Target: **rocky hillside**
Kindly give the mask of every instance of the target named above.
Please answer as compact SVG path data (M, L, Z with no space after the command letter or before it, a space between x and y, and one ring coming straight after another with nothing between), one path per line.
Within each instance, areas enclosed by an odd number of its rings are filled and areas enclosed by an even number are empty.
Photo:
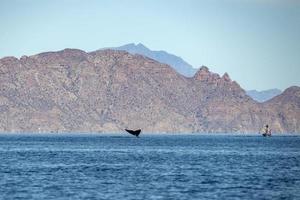
M270 100L265 103L273 113L273 125L276 126L276 129L282 132L286 130L292 131L297 129L299 133L300 122L299 117L300 119L300 87L294 86L285 90L282 94L277 96Z
M169 66L140 55L133 55L124 51L108 50L101 50L89 53L74 49L66 49L62 51L42 53L34 56L24 56L19 59L12 57L0 58L0 132L9 132L29 131L38 132L118 132L126 128L136 129L140 128L148 132L257 132L265 123L269 123L276 132L300 132L299 86L290 88L277 97L265 103L259 103L251 99L239 85L226 74L222 76L211 72L207 67L203 67L192 77L188 78L179 74Z

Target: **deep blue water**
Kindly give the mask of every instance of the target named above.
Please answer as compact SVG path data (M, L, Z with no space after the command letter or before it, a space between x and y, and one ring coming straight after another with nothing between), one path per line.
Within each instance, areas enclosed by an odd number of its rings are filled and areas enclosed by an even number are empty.
M272 137L250 136L196 135L167 135L160 136L148 135L136 138L125 135L121 136L18 136L1 135L0 140L0 198L5 199L112 199L116 200L137 199L178 199L182 200L203 199L300 199L300 136L276 136Z

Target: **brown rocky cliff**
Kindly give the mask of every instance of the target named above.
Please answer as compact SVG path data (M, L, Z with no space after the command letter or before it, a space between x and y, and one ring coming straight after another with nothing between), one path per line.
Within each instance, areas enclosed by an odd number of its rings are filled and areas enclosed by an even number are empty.
M300 120L299 122L300 114L300 87L296 86L292 86L284 91L283 93L264 103L265 107L272 111L274 120L271 121L271 124L282 132L299 132L300 126Z
M27 131L64 132L68 131L85 132L115 132L121 131L125 128L140 128L149 132L257 132L266 121L274 121L275 131L286 132L299 132L299 103L292 93L284 93L280 100L275 99L265 104L257 103L247 96L242 88L225 73L222 77L209 71L208 67L202 67L193 78L187 78L177 73L170 67L143 56L130 54L122 51L108 50L102 50L89 53L74 49L66 49L58 52L48 52L32 56L24 56L20 59L9 57L0 59L0 131ZM290 109L288 113L274 107L282 102L287 106L297 107L294 110ZM293 102L283 100L287 94L289 99L295 98Z

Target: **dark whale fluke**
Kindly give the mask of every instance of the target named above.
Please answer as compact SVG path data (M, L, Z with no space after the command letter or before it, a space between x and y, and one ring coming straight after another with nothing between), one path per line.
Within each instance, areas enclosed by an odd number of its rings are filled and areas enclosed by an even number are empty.
M141 132L141 129L135 130L131 130L125 129L127 132L137 137L138 137Z

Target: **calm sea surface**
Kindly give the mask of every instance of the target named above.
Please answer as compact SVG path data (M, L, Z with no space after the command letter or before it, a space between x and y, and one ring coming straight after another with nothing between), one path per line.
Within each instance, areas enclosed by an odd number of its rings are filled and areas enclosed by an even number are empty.
M147 135L137 138L125 135L111 136L32 136L0 135L0 199L112 199L116 200L139 199L177 199L181 200L204 199L300 199L300 136L275 136L271 137L251 136L197 135L165 135L161 136Z

